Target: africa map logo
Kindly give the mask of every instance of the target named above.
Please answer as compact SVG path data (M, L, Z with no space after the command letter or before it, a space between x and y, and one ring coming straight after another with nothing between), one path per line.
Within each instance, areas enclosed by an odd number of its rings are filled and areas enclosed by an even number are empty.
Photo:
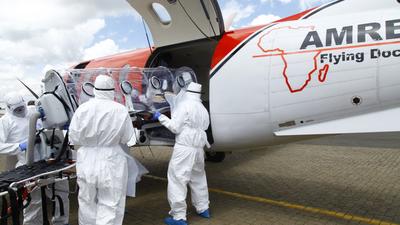
M380 28L382 27L380 23L370 23L360 24L356 26L345 26L340 29L334 28L326 29L325 44L321 39L320 35L314 26L297 26L299 27L287 26L279 27L271 29L260 36L257 46L264 54L254 55L253 58L275 57L279 57L283 65L281 72L288 90L292 93L302 92L310 83L315 76L320 83L326 82L330 71L333 66L343 63L360 63L365 62L368 58L374 60L396 57L400 57L400 19L396 20L390 20L385 22L386 28L385 36L381 34ZM308 32L299 50L286 51L285 46L291 46L293 50L293 43L282 42L284 46L276 45L276 38L272 37L275 32L292 32L285 35L290 36L295 36L292 34L300 34L304 32ZM296 83L291 78L289 69L292 63L288 58L299 55L305 64L310 63L310 69L304 72L305 78ZM395 46L390 50L382 50L376 46ZM277 38L283 38L286 36L282 35ZM288 39L296 42L297 39ZM310 49L306 48L313 47ZM355 50L362 49L359 51Z
M290 92L294 93L303 91L307 86L315 73L318 73L318 79L320 83L325 82L329 69L329 64L324 65L322 68L318 68L318 61L317 63L318 58L321 53L321 51L316 52L312 59L314 65L312 70L307 73L307 78L301 86L296 88L291 85L287 71L289 66L288 61L286 58L286 55L293 54L302 54L299 52L287 52L283 49L278 48L270 49L264 48L262 41L263 39L273 32L280 29L290 29L294 30L303 29L307 29L314 30L315 28L314 26L302 27L294 28L290 26L285 26L287 27L282 27L273 29L261 36L257 45L265 54L261 56L254 56L257 57L264 57L279 56L282 60L284 66L282 74L284 77L287 86Z

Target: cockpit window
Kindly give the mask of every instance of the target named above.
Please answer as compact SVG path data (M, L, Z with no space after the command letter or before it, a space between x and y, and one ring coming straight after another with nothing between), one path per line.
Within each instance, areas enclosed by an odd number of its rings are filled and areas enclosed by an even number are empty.
M169 25L171 22L171 17L169 13L166 8L162 5L158 3L152 3L152 8L155 14L156 14L160 21L163 25Z

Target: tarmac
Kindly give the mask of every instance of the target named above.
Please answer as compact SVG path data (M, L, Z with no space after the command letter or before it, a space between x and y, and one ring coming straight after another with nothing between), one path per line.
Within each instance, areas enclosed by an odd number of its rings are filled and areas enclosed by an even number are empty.
M258 151L228 154L223 163L206 163L206 168L210 194L211 220L198 217L188 198L188 222L192 225L256 225L339 224L356 224L393 225L400 224L400 136L396 134L370 134L360 135L334 136L284 145L274 146ZM168 164L172 149L165 147L150 148L149 147L132 148L132 154L148 168L150 172L137 186L137 198L128 198L124 221L125 225L140 225L163 224L163 220L168 214L169 208L166 191L167 185L166 176ZM71 194L71 225L78 224L76 194Z

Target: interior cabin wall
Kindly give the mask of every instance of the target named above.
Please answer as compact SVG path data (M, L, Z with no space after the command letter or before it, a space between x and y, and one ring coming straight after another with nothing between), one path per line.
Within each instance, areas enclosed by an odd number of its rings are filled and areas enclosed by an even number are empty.
M153 67L164 66L170 68L177 68L185 66L193 69L196 74L198 81L202 86L204 94L202 96L203 101L208 105L209 99L209 77L211 62L214 51L218 41L212 40L202 40L198 41L160 48L155 50L152 55L149 59L147 63L146 67Z

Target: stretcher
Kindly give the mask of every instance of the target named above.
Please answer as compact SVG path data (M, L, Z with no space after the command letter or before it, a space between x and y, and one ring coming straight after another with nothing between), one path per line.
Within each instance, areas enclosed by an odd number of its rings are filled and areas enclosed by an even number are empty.
M4 172L0 174L0 190L1 206L0 225L8 225L8 220L11 218L13 225L20 225L20 222L23 209L29 205L31 200L30 193L35 192L40 190L42 207L43 225L49 225L48 215L46 189L52 190L53 216L55 212L55 204L57 200L59 204L62 217L64 212L62 198L56 195L55 187L55 183L76 178L76 174L74 170L75 164L69 144L68 133L67 128L77 107L77 104L73 97L68 91L67 87L62 78L56 71L51 70L47 72L42 82L44 83L44 93L39 97L26 85L21 80L21 83L37 98L36 107L29 117L27 148L25 153L26 161L26 165L21 166L9 171Z
M45 225L50 225L47 212L47 201L45 191L48 188L53 189L53 196L51 200L53 203L53 214L54 212L54 206L56 201L62 200L54 194L54 184L61 181L75 179L76 175L74 169L76 162L71 160L42 160L33 163L29 166L27 165L21 166L17 168L0 174L0 196L2 199L2 205L0 221L0 225L7 225L10 217L13 225L20 225L20 217L24 208L29 205L30 199L30 193L40 189L42 197L43 223ZM59 202L61 206L60 210L63 215L63 203Z

